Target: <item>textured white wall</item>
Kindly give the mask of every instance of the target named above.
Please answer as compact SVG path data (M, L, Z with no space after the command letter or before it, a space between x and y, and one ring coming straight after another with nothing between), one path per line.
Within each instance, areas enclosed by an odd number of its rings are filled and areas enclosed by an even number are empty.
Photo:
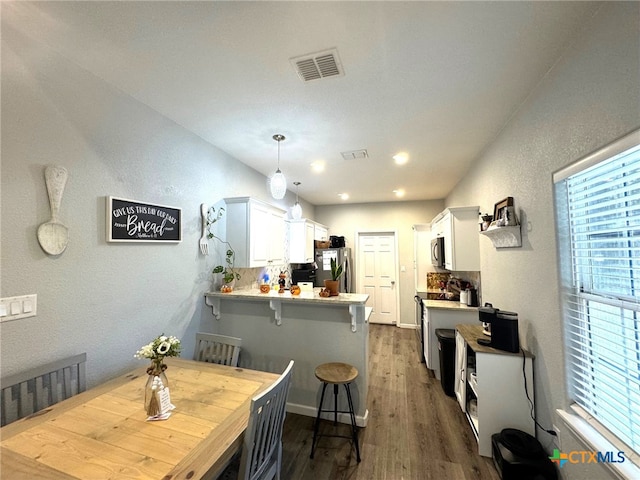
M194 330L214 328L210 309L205 308L202 294L210 288L212 267L217 263L215 256L204 257L199 254L198 240L201 232L199 203L213 204L224 197L250 195L275 204L268 196L266 178L145 106L118 91L43 46L33 42L3 22L2 53L1 297L38 293L38 316L0 324L2 376L85 350L88 355L87 373L89 386L141 363L133 358L134 352L162 332L183 338L186 357L192 356ZM109 195L183 208L183 241L178 244L110 244L105 242L105 199ZM58 258L46 256L36 240L37 226L51 217L42 171L49 163L67 167L69 175L59 217L69 228L69 246ZM285 208L293 204L296 196L290 193L278 206ZM308 216L313 209L304 203Z
M575 42L569 46L563 57L552 69L509 124L475 164L465 178L446 200L447 205L479 204L482 211L492 211L494 203L508 196L514 196L516 209L523 224L523 248L495 250L488 238L480 238L483 299L502 309L519 312L521 341L535 354L535 390L539 420L548 429L555 420L554 410L565 405L564 368L552 191L552 173L595 149L640 126L640 55L639 2L611 3L606 2ZM561 472L565 478L607 478L607 472L599 467L591 465L564 466ZM562 452L586 449L564 432L562 436ZM547 446L549 436L542 432L538 437Z

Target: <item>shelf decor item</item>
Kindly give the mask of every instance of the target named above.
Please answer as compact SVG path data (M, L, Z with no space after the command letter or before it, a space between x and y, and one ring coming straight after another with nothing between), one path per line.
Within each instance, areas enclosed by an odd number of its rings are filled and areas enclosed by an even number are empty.
M167 367L164 363L164 357L174 357L180 355L181 344L179 339L173 336L166 336L162 334L136 352L134 357L140 359L151 359L151 364L147 369L148 378L145 387L145 395L144 402L145 410L149 417L154 417L167 416L172 407L169 398L169 385L167 377L165 373Z
M518 224L517 219L515 216L514 201L513 197L506 197L506 198L496 203L494 207L493 221L490 226L496 226L500 227L505 226L513 226Z

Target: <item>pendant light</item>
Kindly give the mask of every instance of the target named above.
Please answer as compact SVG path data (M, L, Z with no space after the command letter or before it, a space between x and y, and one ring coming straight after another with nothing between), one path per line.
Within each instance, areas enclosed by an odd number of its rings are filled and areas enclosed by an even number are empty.
M285 197L286 191L286 179L284 175L281 171L279 167L280 159L280 142L285 140L284 136L279 134L275 134L272 138L278 142L278 164L276 172L270 177L269 182L269 186L271 194L274 199L281 199Z
M301 183L302 182L297 181L293 183L296 187L296 201L294 205L291 210L292 219L299 220L302 218L302 208L299 202L298 197L298 188Z

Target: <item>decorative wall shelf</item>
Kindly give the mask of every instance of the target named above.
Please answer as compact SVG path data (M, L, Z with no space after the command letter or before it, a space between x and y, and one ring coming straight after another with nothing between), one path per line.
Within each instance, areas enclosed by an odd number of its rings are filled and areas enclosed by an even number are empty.
M491 227L487 230L483 231L479 233L490 238L495 248L513 248L522 246L521 231L521 225L516 225L514 226Z

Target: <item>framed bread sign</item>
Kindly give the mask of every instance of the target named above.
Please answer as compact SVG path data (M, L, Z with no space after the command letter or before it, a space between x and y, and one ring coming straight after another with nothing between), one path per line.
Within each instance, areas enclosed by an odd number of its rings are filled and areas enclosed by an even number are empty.
M108 242L147 242L176 243L182 241L181 228L181 209L173 207L152 204L109 196L106 201L106 236Z

